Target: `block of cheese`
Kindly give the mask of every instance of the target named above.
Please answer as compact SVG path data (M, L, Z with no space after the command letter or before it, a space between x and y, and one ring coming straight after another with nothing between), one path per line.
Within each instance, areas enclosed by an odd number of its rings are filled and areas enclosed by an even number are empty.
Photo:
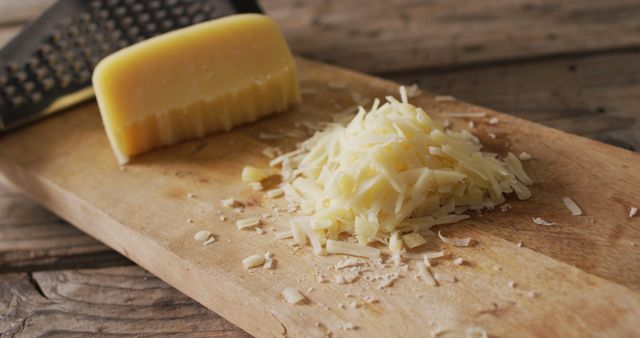
M293 57L281 33L275 23L266 16L258 14L240 14L214 20L171 32L139 43L116 52L99 63L94 71L93 83L106 132L119 163L124 164L133 156L155 148L231 128L286 109L300 100L297 72Z

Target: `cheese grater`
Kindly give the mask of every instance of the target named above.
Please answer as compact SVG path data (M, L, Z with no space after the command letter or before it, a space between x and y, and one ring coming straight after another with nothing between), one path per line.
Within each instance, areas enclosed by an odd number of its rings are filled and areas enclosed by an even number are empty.
M101 59L118 50L138 42L166 32L216 18L238 13L262 12L256 1L242 0L59 0L0 50L0 134L87 100L93 97L91 83L92 71Z

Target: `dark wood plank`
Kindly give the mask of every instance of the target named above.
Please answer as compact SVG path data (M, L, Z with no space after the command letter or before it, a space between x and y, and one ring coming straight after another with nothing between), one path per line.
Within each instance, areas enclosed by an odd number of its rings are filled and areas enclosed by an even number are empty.
M296 53L350 68L377 74L421 68L432 68L473 63L495 62L500 60L527 59L559 54L595 53L604 51L634 48L640 48L640 0L568 0L562 1L550 0L422 1L415 0L371 1L365 5L359 0L333 0L311 1L289 0L262 0L261 3L266 12L279 22L293 49ZM45 9L53 0L2 0L0 4L0 26L21 23Z
M187 337L250 337L246 333L137 266L91 270L69 270L65 271L5 274L0 275L0 337L33 337L37 336L60 337L84 337L89 335L110 336L164 336Z
M0 186L0 272L31 271L36 270L127 265L132 264L129 260L60 219L45 209L19 194L5 187Z
M441 72L420 72L392 77L395 80L406 83L418 83L421 87L439 93L451 94L463 100L539 122L552 127L585 136L628 149L640 150L640 116L637 111L640 103L640 52L625 52L596 56L563 58L556 60L498 65L491 67L471 67L457 71Z
M537 57L558 54L592 52L640 46L640 2L636 0L571 0L559 1L551 0L421 1L411 0L362 2L358 0L295 1L289 0L270 0L261 2L268 13L281 23L288 40L296 53L350 68L377 74L425 67L432 68L455 65Z

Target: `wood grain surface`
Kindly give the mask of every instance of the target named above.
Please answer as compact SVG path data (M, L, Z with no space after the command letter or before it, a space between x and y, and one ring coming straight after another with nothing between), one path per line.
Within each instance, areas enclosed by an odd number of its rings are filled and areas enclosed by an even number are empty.
M495 1L472 4L466 1L384 1L365 9L356 1L320 1L270 0L261 2L266 11L279 22L296 53L378 74L405 83L416 83L435 92L451 94L465 100L629 149L640 149L637 105L640 68L637 38L639 1ZM37 206L30 200L0 185L0 216L0 245L0 272L31 271L129 265L131 262ZM0 45L12 37L24 23L49 5L53 0L2 0L0 4ZM135 297L135 292L122 287L122 298ZM46 332L41 321L39 328L31 327L29 332ZM71 319L83 310L66 313ZM237 329L229 329L228 335L237 335ZM84 302L82 306L92 308L91 302Z
M333 334L341 336L368 336L387 331L390 336L423 336L426 322L430 330L445 329L459 334L466 327L479 326L498 336L582 337L598 332L630 337L638 328L635 318L640 314L640 256L638 219L627 219L628 206L640 204L636 191L640 190L640 155L482 108L458 102L438 103L426 92L414 101L436 116L443 111L484 111L501 119L497 127L478 121L475 132L493 151L527 151L536 158L526 164L534 182L534 197L527 201L512 201L513 210L503 213L496 211L443 229L455 236L470 236L479 242L471 249L446 249L472 263L462 268L447 260L436 266L435 272L454 274L459 282L433 288L415 281L412 271L387 290L380 290L363 279L347 286L316 282L313 273L316 268L329 276L338 256L315 257L308 248L296 251L281 241L274 241L271 228L286 229L287 215L267 222L265 236L236 230L235 219L268 213L268 202L240 181L239 173L245 164L266 165L267 161L259 151L268 145L291 146L295 139L267 143L257 137L259 131L293 128L295 122L327 120L327 110L353 105L351 90L372 98L397 93L398 84L308 61L299 60L302 88L315 91L292 111L231 131L159 150L140 157L122 171L116 164L103 131L95 104L88 104L3 137L0 141L0 173L4 180L186 294L256 336L290 335L299 336ZM278 260L277 270L248 271L239 264L244 257L269 250ZM280 292L289 285L304 291L310 302L297 306L283 303ZM351 301L344 293L376 297L380 303L355 309L339 307ZM231 195L249 206L239 215L222 208L218 201ZM205 248L191 238L200 229L212 229L219 241ZM560 202L563 196L570 196L585 209L587 216L573 217ZM493 303L514 308L501 317L478 316L476 312L491 308ZM558 226L546 227L531 223L532 216L557 222ZM338 91L327 89L328 82L344 82L349 90ZM215 219L219 210L228 214L228 222ZM353 331L340 328L351 322L359 328ZM527 298L528 291L540 292L539 297ZM515 241L526 243L525 249L515 246ZM514 281L519 287L510 289L508 281ZM499 134L496 139L489 138L489 131ZM429 300L430 307L424 310L424 298Z
M5 274L0 280L0 312L2 316L0 327L3 336L30 337L42 336L51 337L85 337L90 335L109 336L135 336L246 337L249 336L214 313L206 309L152 275L134 266L94 270L46 271L30 273L15 273Z

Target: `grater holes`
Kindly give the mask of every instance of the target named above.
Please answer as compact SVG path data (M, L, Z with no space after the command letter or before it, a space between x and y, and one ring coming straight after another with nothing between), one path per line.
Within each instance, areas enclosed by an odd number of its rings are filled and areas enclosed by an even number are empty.
M30 69L35 69L40 65L40 61L39 59L35 57L32 57L28 59L27 64Z
M67 31L67 36L73 38L77 37L79 35L79 31L77 27L70 27Z
M33 91L35 88L35 83L31 81L27 81L29 82L25 82L22 87L24 91L24 92L29 93L33 92Z
M162 30L169 31L173 26L173 21L169 19L165 20L161 23Z
M112 41L117 41L123 36L122 31L118 30L113 30L115 31L111 32L110 37Z
M121 19L121 25L125 28L127 28L133 24L133 18L129 16L128 16Z
M34 74L37 80L41 80L46 77L49 73L48 69L45 67L38 67L34 72Z
M176 16L182 16L185 12L185 11L184 7L180 7L175 7L171 9L172 14Z
M58 56L55 54L50 54L45 57L45 61L47 65L52 66L56 65L58 62Z
M78 73L82 71L85 67L84 62L80 61L75 61L71 66L71 70L72 68L73 72L77 74Z
M69 62L75 59L75 53L71 50L69 50L62 53L62 56L65 61Z
M159 10L153 13L155 19L160 20L166 18L167 14L166 10Z
M108 19L110 15L109 16L109 11L105 9L102 9L98 11L98 18L104 20Z
M63 74L59 79L59 81L58 81L61 87L65 88L69 86L71 83L73 79L71 75L67 74Z
M55 80L51 77L47 77L43 79L41 83L44 91L49 91L53 88L55 84Z
M206 16L204 14L200 13L194 16L193 15L192 23L195 24L200 23L206 20Z
M26 72L22 70L20 70L14 74L14 78L19 82L23 82L27 80L27 76L28 77Z
M16 94L16 87L12 85L6 85L8 86L3 86L3 88L2 90L5 96L8 97L12 96Z
M66 28L70 27L72 23L72 19L68 17L67 17L60 19L58 22L58 27L61 28Z
M114 12L116 16L121 17L127 14L127 9L124 7L117 7Z
M145 31L150 34L156 31L157 27L158 26L154 23L150 23L146 25L145 26Z
M43 57L47 55L51 52L51 48L52 49L50 45L41 45L38 49L38 51L41 57Z
M13 74L14 73L20 69L20 67L17 63L13 62L11 62L6 65L6 67L7 71Z
M115 21L111 20L109 20L105 22L105 27L110 31L114 30L116 27L116 25Z
M108 6L112 7L117 6L119 1L117 0L108 0L107 3Z
M178 18L178 24L181 26L187 26L189 24L189 20L188 18L183 16L183 17Z
M30 98L31 103L37 103L41 101L43 97L42 93L38 92L34 92L29 95L29 100Z
M9 97L9 101L11 105L13 108L17 108L21 106L26 103L26 101L24 97L19 95L17 95L10 98Z
M129 28L127 31L128 36L132 39L136 38L140 32L140 28L136 26Z
M80 72L76 80L76 82L81 83L83 83L89 80L91 76L91 74L88 70L84 70Z
M80 15L79 18L82 23L89 23L91 20L91 15L88 13L84 13Z
M138 13L143 11L144 7L141 3L137 3L132 6L132 11Z
M150 18L150 15L147 13L143 13L138 17L138 21L143 24L149 22Z

